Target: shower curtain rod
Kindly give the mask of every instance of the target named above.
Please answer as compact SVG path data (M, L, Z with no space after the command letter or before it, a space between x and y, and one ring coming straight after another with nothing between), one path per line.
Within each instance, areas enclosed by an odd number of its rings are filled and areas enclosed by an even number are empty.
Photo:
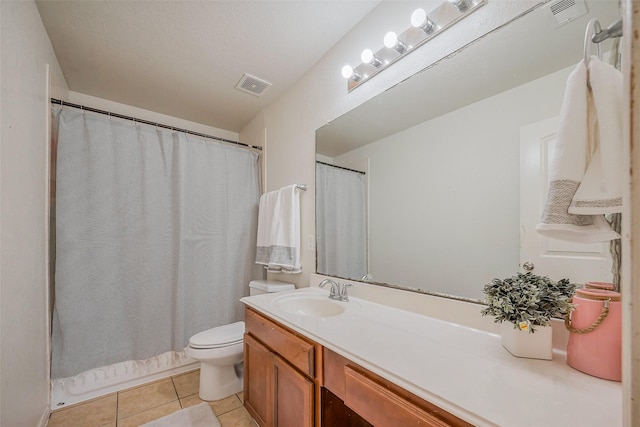
M316 163L332 167L349 171L361 174L366 175L366 172L360 171L353 169L348 168L327 163L320 161L316 161Z
M97 113L141 123L171 130L210 139L212 139L227 143L233 144L259 150L263 150L261 146L255 146L240 142L188 130L145 120L130 116L123 115L81 105L68 102L53 98L51 98L51 103L63 106L67 106L84 110Z

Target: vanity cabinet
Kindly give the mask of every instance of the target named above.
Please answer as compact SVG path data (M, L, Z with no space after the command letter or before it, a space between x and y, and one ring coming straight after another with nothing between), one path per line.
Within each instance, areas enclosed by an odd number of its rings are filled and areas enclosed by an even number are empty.
M247 307L245 314L244 359L244 391L245 407L260 427L387 427L409 426L424 427L472 427L472 425L460 419L360 366L348 359L314 342L308 338Z
M316 366L321 357L321 347L309 340L248 308L245 313L244 360L244 389L245 407L261 427L311 427L316 425L316 398L319 402L319 394L320 380L316 374L321 371Z

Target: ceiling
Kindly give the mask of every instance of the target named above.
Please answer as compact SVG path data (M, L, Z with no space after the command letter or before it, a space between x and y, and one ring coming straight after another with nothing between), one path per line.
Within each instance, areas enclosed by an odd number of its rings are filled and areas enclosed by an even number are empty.
M37 6L70 90L235 132L239 132L255 115L297 82L325 53L378 4L380 0L338 1L319 0L203 1L120 1L36 0ZM236 90L236 85L245 72L273 84L261 97Z

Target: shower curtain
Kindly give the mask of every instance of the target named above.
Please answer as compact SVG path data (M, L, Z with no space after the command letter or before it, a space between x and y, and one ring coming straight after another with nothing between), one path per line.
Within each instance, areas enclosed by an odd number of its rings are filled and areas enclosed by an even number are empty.
M65 378L87 370L129 360L143 360L170 350L182 351L192 335L205 329L240 320L244 310L238 299L247 294L247 284L258 273L254 265L259 189L258 155L246 149L152 126L68 107L54 106L53 113L58 122L55 297L52 338L52 378Z
M347 170L316 163L316 232L317 254L317 273L358 280L367 274L367 231L365 180L365 175Z

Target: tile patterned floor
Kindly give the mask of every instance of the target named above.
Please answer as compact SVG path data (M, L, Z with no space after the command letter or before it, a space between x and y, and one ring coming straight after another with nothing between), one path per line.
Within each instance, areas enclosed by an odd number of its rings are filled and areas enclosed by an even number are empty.
M170 414L178 410L204 402L198 397L199 379L200 370L196 370L109 395L62 409L53 412L49 420L48 427L135 427ZM243 406L243 392L218 401L208 402L223 427L256 427L255 423Z

